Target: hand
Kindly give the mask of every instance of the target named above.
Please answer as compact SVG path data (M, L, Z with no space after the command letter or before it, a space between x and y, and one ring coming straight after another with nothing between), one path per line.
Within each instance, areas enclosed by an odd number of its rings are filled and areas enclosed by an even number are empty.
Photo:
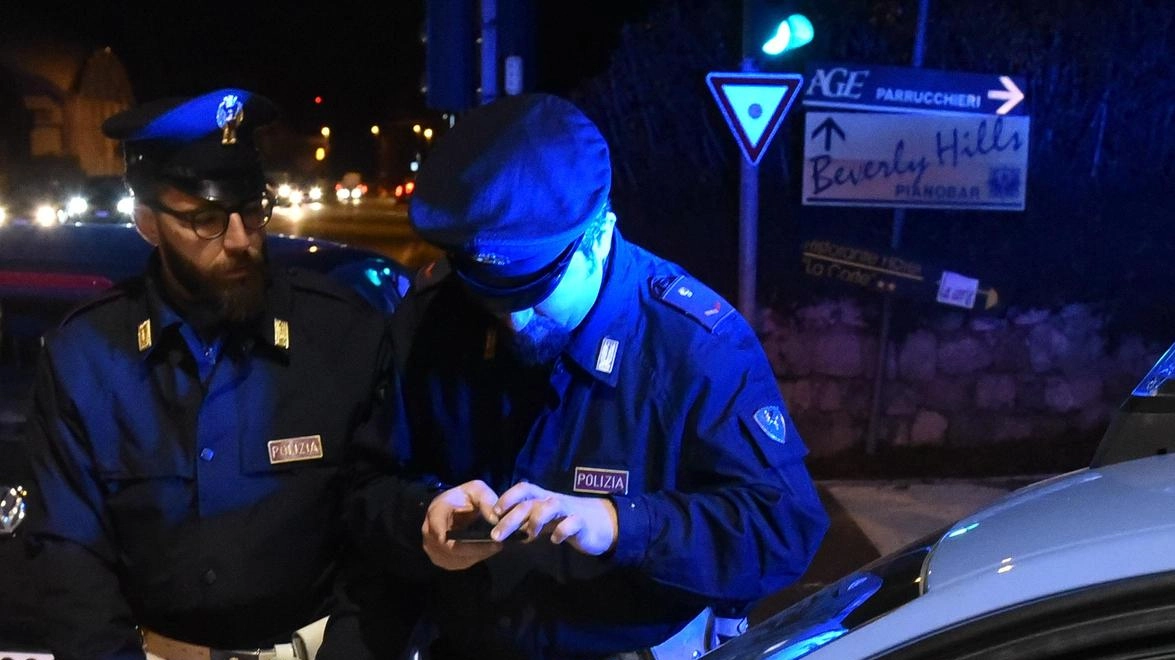
M422 528L423 548L431 561L439 567L448 570L462 570L478 563L502 550L501 543L466 543L450 540L446 537L450 530L466 528L481 517L493 524L498 522L499 518L492 508L498 496L484 481L474 480L438 494L429 505Z
M614 547L618 534L617 514L613 503L608 498L571 496L549 491L530 483L519 483L506 490L492 509L500 518L490 535L496 540L504 539L516 530L522 529L531 540L549 533L551 542L557 544L567 541L577 550L588 555L601 555Z

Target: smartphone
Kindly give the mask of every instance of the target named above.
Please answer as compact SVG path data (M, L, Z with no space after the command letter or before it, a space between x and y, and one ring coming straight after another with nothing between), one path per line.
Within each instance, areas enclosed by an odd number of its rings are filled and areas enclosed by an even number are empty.
M495 542L490 536L493 526L484 519L480 519L464 529L456 530L448 530L447 539L462 542L486 543ZM527 540L527 535L520 528L501 542L514 542Z

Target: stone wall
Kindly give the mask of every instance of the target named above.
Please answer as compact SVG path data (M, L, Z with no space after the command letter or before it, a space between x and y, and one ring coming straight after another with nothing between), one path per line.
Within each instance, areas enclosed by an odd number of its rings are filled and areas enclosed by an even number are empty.
M1115 409L1167 347L1134 335L1107 342L1104 320L1092 305L1073 304L1059 309L1007 310L996 315L943 309L903 336L891 335L878 418L878 447L917 445L969 446L1015 440L1052 439L1101 433ZM853 299L826 300L788 313L770 312L760 319L760 333L794 422L815 456L824 456L863 447L871 411L879 337L876 309L865 309Z

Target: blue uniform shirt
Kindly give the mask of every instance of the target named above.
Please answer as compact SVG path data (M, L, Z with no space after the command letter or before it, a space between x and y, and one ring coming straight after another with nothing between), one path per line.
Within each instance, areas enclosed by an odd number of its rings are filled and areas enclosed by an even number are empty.
M129 281L69 317L48 339L36 384L29 447L45 512L34 534L50 646L62 658L142 658L136 624L178 639L219 648L257 648L288 641L291 631L326 614L342 543L342 458L355 436L367 428L385 349L384 320L345 289L316 273L286 270L272 273L265 313L256 324L205 343L164 299L151 278Z
M675 266L627 242L616 232L599 299L553 367L535 370L520 366L496 335L495 320L479 308L452 277L438 278L406 301L392 321L408 435L385 463L399 462L396 485L368 491L367 507L381 501L398 503L398 530L378 530L372 510L359 515L371 542L387 541L398 549L394 566L418 580L425 574L432 582L429 618L438 624L445 652L478 657L587 658L654 646L670 636L708 604L750 603L788 584L807 568L828 522L802 460L807 451L788 417L773 374L754 333L728 303ZM611 498L618 511L619 535L615 550L598 558L544 542L511 546L482 564L459 572L423 571L403 553L420 543L420 528L431 485L460 483L481 478L499 493L524 480L561 493Z

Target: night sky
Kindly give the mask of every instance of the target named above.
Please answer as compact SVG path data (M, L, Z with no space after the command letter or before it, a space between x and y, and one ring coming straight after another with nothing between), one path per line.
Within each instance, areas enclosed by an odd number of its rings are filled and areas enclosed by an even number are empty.
M63 40L91 49L109 46L126 66L138 101L190 94L229 85L253 89L277 100L291 124L311 131L319 122L365 130L369 124L419 116L427 110L420 90L424 69L424 51L420 40L424 27L424 0L298 3L262 3L152 2L137 0L83 2L6 0L0 3L0 37L9 40ZM621 24L641 15L651 1L613 0L588 3L557 3L538 0L538 89L558 93L568 91L584 78L603 72ZM318 94L325 100L322 106L312 104Z

